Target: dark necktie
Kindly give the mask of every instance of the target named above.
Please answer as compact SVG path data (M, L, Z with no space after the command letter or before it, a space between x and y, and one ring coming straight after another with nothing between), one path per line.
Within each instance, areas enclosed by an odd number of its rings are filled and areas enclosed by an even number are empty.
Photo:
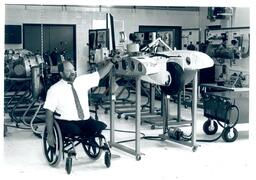
M78 116L80 119L84 119L84 115L82 107L77 94L76 90L74 88L73 83L68 83L71 84L73 94L75 101L77 111L78 115Z

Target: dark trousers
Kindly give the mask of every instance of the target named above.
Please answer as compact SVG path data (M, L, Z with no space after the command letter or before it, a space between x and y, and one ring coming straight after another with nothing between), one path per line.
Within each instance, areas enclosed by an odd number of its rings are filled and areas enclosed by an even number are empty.
M97 135L95 134L100 134L107 126L106 124L100 121L97 121L91 118L90 118L86 120L75 121L59 120L55 120L57 121L59 125L63 136L73 137L74 136L82 136L89 137Z

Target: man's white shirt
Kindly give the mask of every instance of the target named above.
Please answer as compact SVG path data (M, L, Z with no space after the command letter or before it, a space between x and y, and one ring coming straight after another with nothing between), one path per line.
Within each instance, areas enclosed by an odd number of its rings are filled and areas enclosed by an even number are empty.
M76 106L71 86L68 82L62 79L59 81L51 86L47 92L46 100L44 106L44 108L49 110L53 112L57 112L60 116L55 118L67 120L80 120L78 117ZM100 77L98 72L96 72L89 74L85 74L77 77L73 83L75 89L78 95L80 103L82 107L84 114L84 119L88 119L90 116L88 100L88 92L92 87L96 87L99 83Z

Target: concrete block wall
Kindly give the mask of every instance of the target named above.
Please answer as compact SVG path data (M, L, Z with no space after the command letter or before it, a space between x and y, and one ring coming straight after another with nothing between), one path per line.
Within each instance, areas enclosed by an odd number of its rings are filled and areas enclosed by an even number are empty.
M200 11L184 11L164 10L160 10L125 8L106 8L78 6L46 6L16 5L5 5L5 24L14 24L21 25L24 23L47 24L71 24L76 25L76 44L77 70L79 75L87 72L88 52L88 48L86 44L88 43L88 30L93 28L93 20L105 20L107 11L111 13L116 21L124 22L124 30L127 37L129 37L129 34L138 30L138 25L151 25L174 26L182 26L183 29L190 28L205 28L209 23L207 19L207 7L200 8ZM250 26L249 17L249 11L245 8L236 8L236 13L233 22L234 26ZM22 44L13 45L5 44L5 49L14 48L22 48ZM126 40L125 44L129 43L129 40ZM202 41L205 38L201 37Z
M92 24L93 20L106 20L106 13L109 12L112 14L115 20L122 21L124 22L124 28L126 36L129 37L129 34L138 30L138 25L147 25L180 26L184 28L199 27L199 13L196 11L176 11L154 10L118 8L97 8L77 6L46 6L12 5L5 5L5 24L13 24L22 25L23 23L48 24L76 24L76 48L77 66L78 74L86 73L87 69L88 55L88 48L86 44L88 43L88 30L92 28ZM5 44L5 49L14 48L22 48L22 44L15 45ZM129 43L129 40L126 40L126 43Z

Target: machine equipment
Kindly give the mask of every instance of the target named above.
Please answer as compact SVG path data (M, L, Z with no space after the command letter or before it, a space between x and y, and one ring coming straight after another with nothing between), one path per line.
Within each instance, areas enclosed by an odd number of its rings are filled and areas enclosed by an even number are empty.
M140 106L141 102L141 80L154 84L161 85L163 92L167 95L175 94L183 88L186 83L193 81L193 91L192 114L192 121L186 122L186 124L191 124L192 128L192 133L191 144L183 143L185 145L193 147L193 151L197 149L196 140L196 121L197 99L197 70L213 66L213 60L207 55L200 52L181 50L172 50L165 42L158 38L143 48L135 55L126 56L121 58L118 63L115 64L115 69L111 77L111 82L114 82L115 75L120 75L134 77L136 81L136 124L135 128L136 134L135 150L122 145L115 142L114 131L114 124L113 117L115 96L112 92L111 114L111 137L110 144L113 146L132 154L136 156L136 160L141 160L140 143L140 134L141 112ZM166 140L175 140L171 137L177 137L177 132L167 134L168 124L165 123L163 134L159 136ZM169 51L158 52L156 51L159 44L166 47ZM164 121L168 122L168 105L166 106ZM184 125L183 122L176 121L174 125Z
M15 127L22 128L31 128L34 133L38 133L38 126L34 124L36 123L44 122L44 113L42 109L43 103L46 94L47 88L46 84L45 72L47 67L44 60L42 56L34 54L30 51L23 49L10 49L5 51L5 91L4 97L5 113L9 114L10 120L16 123ZM11 126L5 120L5 127ZM25 127L19 125L21 122Z
M121 62L115 65L115 72L117 75L120 74L127 76L141 76L141 79L150 83L166 86L170 85L171 81L171 77L169 73L166 69L166 63L168 59L164 57L158 56L152 56L145 54L146 55L138 56L131 56L133 57L127 56L122 58Z
M35 55L30 51L23 49L18 49L12 50L14 49L10 49L5 51L5 77L14 78L21 78L30 77L31 73L31 68L35 66L39 66L43 64L44 62L43 58L39 55Z
M238 136L238 132L235 126L239 123L248 123L249 119L248 115L249 103L248 99L249 93L249 63L250 41L250 31L249 27L238 27L234 28L206 29L207 48L206 53L214 59L215 67L213 76L215 76L214 82L201 83L200 85L203 90L202 96L204 107L204 115L207 119L203 126L204 134L211 135L217 133L218 125L223 128L222 133L216 138L209 140L210 142L218 140L221 136L225 142L232 142L236 140ZM206 139L201 141L207 141Z

